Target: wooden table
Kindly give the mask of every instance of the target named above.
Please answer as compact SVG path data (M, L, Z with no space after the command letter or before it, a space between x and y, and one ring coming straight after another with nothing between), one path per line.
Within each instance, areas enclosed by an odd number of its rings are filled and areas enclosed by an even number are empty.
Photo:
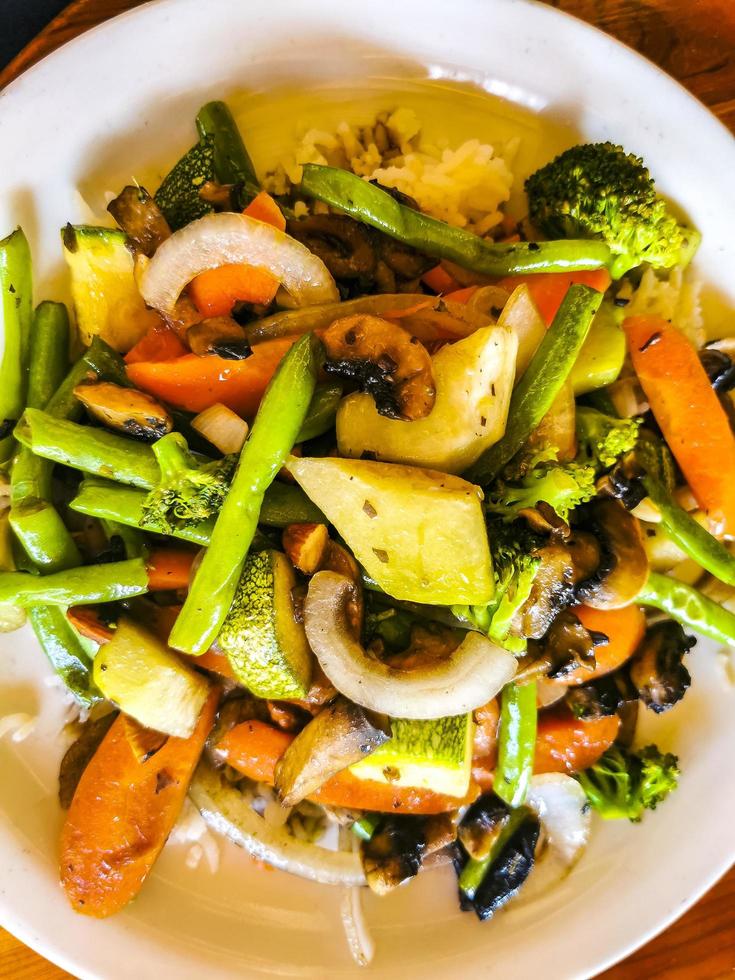
M684 84L735 132L735 0L544 0L550 4L594 24L636 49ZM623 962L602 975L603 980L655 980L711 980L735 974L735 868L689 912L663 934ZM0 75L0 89L37 60L76 35L114 15L138 5L142 0L77 0L56 18ZM0 929L0 976L9 980L54 980L68 976Z

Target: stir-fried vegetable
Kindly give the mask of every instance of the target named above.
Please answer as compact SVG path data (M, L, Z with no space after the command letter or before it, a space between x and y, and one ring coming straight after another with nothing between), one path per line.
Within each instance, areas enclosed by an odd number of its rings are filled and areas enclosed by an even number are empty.
M4 344L0 372L0 462L7 461L13 450L12 430L24 407L28 380L28 364L32 311L32 274L30 250L22 229L18 228L0 243L0 295Z
M524 685L508 684L502 691L499 737L498 763L494 787L496 793L512 807L519 807L525 800L534 766L537 720L537 692L535 683L531 682Z
M610 260L610 251L604 243L591 241L564 241L504 244L489 243L474 234L447 224L397 202L389 193L347 171L313 164L305 164L299 191L304 195L324 202L372 226L403 243L429 255L452 260L462 267L487 275L500 276L522 273L595 269L607 265Z
M679 774L678 759L670 753L663 754L655 745L650 745L638 752L629 752L617 746L608 750L602 758L587 770L576 775L591 805L606 819L628 819L634 822L640 821L646 809L654 809L677 787Z
M189 594L170 636L170 645L187 653L203 654L216 637L229 610L256 527L265 492L274 479L294 444L307 413L315 387L318 355L313 338L308 335L295 344L283 362L268 388L239 461L230 490L216 520L209 547L191 585Z
M684 626L727 646L735 647L735 614L696 589L671 577L655 572L650 572L646 583L638 595L636 601L645 606L651 606L666 613Z
M552 324L535 353L521 380L514 390L510 402L509 421L502 439L482 454L468 472L468 478L482 485L487 485L515 455L547 413L569 374L588 332L593 317L601 302L601 294L587 286L573 285L567 293Z
M504 479L496 480L488 495L487 509L508 521L513 521L525 511L534 508L541 502L548 504L562 521L567 521L572 510L593 498L596 493L594 469L589 465L573 462L559 464L556 460L556 450L550 449L541 451L528 460L523 460L516 474L511 467L508 482Z

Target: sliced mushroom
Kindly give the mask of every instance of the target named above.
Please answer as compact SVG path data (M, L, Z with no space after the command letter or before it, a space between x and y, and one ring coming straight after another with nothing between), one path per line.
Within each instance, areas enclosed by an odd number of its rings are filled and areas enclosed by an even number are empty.
M583 519L591 532L597 537L602 549L602 559L595 574L577 586L576 595L578 600L598 609L614 609L627 605L635 599L645 584L648 574L648 561L639 523L618 501L610 498L600 498L585 506Z
M243 182L237 182L233 184L221 184L215 181L206 181L199 190L199 197L217 211L232 211L236 212L243 211L250 199Z
M562 679L568 674L581 668L592 671L595 666L594 648L597 639L580 621L572 610L566 608L555 618L542 642L542 660L548 664L544 675L552 680Z
M510 809L493 791L482 795L473 802L464 815L459 825L457 835L458 839L472 859L481 860L487 857L498 840L502 832L508 825L510 818Z
M326 707L307 724L288 747L275 768L275 787L282 805L288 807L295 806L335 774L366 757L390 738L390 725L340 696L335 702Z
M428 257L412 248L387 237L381 235L379 243L379 253L382 260L396 275L405 280L412 280L417 279L436 264L436 260Z
M683 662L683 657L696 643L695 637L686 635L678 623L666 620L649 627L639 648L630 664L630 678L638 691L640 699L645 705L656 713L663 713L683 698L691 682L691 677Z
M348 216L331 214L315 214L299 219L292 219L287 222L287 232L305 245L321 259L335 279L353 279L372 276L375 270L376 258L370 235L366 227Z
M334 572L348 579L351 585L346 611L351 630L354 636L359 638L362 632L364 604L362 577L360 569L352 554L339 544L330 540L327 545L323 559L320 565L320 570Z
M735 387L735 366L730 356L723 351L713 348L706 348L699 353L700 360L713 388L717 392L726 392Z
M513 631L518 635L537 639L543 637L559 612L574 601L574 567L571 555L568 549L562 542L553 541L534 552L540 561L529 597L514 618Z
M186 332L186 340L193 353L201 356L215 354L226 359L235 360L241 360L250 356L252 352L251 348L246 339L244 329L230 316L219 316L200 320L188 328Z
M158 402L150 396L133 388L124 387L108 382L84 382L74 387L74 395L85 407L89 414L109 428L121 431L136 438L148 441L154 441L173 430L173 419L169 412Z
M384 895L416 875L419 871L427 850L426 833L426 821L419 816L387 816L381 820L370 839L362 843L360 848L363 867L368 885L376 894Z
M372 394L379 413L390 418L399 418L410 421L426 417L433 407L436 395L429 353L422 344L399 326L387 320L375 316L359 314L337 320L321 335L327 355L325 371L356 381L362 390Z
M638 693L632 685L626 669L594 679L588 684L568 688L565 695L566 704L576 717L586 721L617 714L624 705L637 701Z
M149 257L153 255L160 244L171 236L171 230L163 214L145 188L134 185L127 185L122 191L106 208L128 237L136 250Z

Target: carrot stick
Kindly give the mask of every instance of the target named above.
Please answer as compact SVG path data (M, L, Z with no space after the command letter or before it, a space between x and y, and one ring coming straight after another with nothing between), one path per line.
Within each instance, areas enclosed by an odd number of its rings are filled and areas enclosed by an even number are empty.
M128 365L127 375L135 386L172 406L197 413L220 402L245 418L253 418L268 384L282 358L298 337L289 337L261 343L254 347L252 355L244 360L231 360L212 355L202 357L192 354L164 363L144 362Z
M281 231L286 231L286 219L275 200L266 191L261 191L250 203L244 210L242 214L271 225Z
M552 322L570 286L574 284L583 284L604 293L609 286L612 278L606 268L596 270L565 273L544 273L525 276L512 276L501 279L497 284L511 292L520 284L526 284L537 307L547 326Z
M446 812L468 802L478 794L474 786L465 800L439 794L423 789L386 784L376 781L359 779L348 770L343 770L326 781L309 799L327 805L384 812L426 814ZM234 726L216 746L224 761L251 779L273 784L276 763L296 736L259 721L253 720Z
M422 275L422 282L437 294L447 294L459 289L460 285L455 278L448 273L440 263Z
M158 751L144 763L136 757L127 733L131 720L121 714L113 724L84 772L77 788L62 831L60 863L61 882L72 907L80 913L98 918L106 917L120 910L137 895L171 831L183 804L191 776L214 720L219 694L214 690L203 709L194 732L188 739L169 737Z
M615 741L620 725L619 717L614 715L586 721L577 720L566 707L541 713L538 718L536 750L534 768L536 774L553 772L572 773L593 765Z
M173 360L187 353L187 349L172 328L164 324L156 324L150 328L138 342L124 357L124 361L128 365L146 361L166 361Z
M192 566L196 556L195 552L174 548L157 548L152 550L146 561L146 568L148 576L148 583L150 591L160 591L186 589L188 587Z
M69 607L66 614L67 618L74 628L83 636L100 644L108 642L112 637L115 631L102 621L97 609L92 606L79 606L77 607Z
M591 671L579 668L564 676L564 686L582 684L615 670L631 657L642 640L646 627L645 617L639 606L632 605L610 610L595 609L581 605L574 607L573 611L588 630L604 634L608 637L608 641L595 646L596 667Z
M698 503L714 524L735 535L735 439L726 414L712 387L694 346L675 326L658 317L638 316L625 319L624 328L633 365L657 421Z

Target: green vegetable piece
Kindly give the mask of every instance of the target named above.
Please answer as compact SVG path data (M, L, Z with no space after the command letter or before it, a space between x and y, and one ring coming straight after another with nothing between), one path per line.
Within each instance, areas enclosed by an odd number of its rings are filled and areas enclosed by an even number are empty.
M578 446L578 459L591 464L598 472L613 467L620 457L633 450L637 443L641 422L639 418L616 418L589 407L579 406L576 412L576 431Z
M397 785L430 789L434 792L461 798L467 794L471 772L474 726L471 713L451 717L428 720L391 719L391 738L367 757L350 766L350 772L358 778Z
M590 768L579 773L576 777L584 790L591 805L606 819L628 819L633 822L639 822L647 808L653 810L678 786L679 770L677 757L670 753L663 753L653 744L636 752L631 752L619 746L613 746Z
M517 807L524 803L533 773L537 723L537 697L536 682L521 685L510 684L503 688L499 734L498 761L493 787L496 794L510 806Z
M89 707L101 699L101 695L93 681L90 661L80 641L79 637L67 619L65 608L55 605L34 605L28 611L29 618L37 639L55 672L59 676L78 703L84 707Z
M160 479L160 469L152 449L148 446L111 432L82 425L63 419L57 419L36 409L28 408L16 429L16 436L19 442L27 446L37 455L91 474L101 476L148 489L156 485Z
M44 301L37 306L31 328L30 357L27 407L44 408L60 386L68 369L70 329L67 310L64 304L48 301Z
M43 576L34 575L19 571L0 573L0 602L10 602L25 606L31 606L40 603L58 606L65 606L122 600L148 591L148 580L145 563L142 559L137 558L118 562L72 568Z
M243 183L246 199L252 199L259 192L260 186L254 166L245 146L238 128L228 106L223 101L214 101L208 103L201 108L195 120L201 141L212 140L214 154L214 169L217 180L222 184L232 184Z
M210 136L205 136L184 155L164 179L154 196L154 201L164 215L170 227L174 231L212 211L212 207L199 196L199 191L205 183L216 179L215 164L215 140Z
M640 442L636 455L645 468L642 481L648 495L660 513L662 525L676 545L691 558L721 581L735 587L735 558L724 544L707 531L686 511L673 500L670 489L673 464L669 450L659 441L647 439Z
M362 841L367 841L371 839L382 818L382 814L372 813L366 813L360 818L354 821L351 827L352 832Z
M511 811L507 822L493 844L487 856L480 859L470 858L465 865L460 874L458 881L459 890L468 900L473 900L487 873L521 824L533 814L526 806L520 806Z
M604 300L594 318L587 337L569 376L575 397L594 391L613 383L619 376L622 369L626 353L626 339L620 323L622 317L621 312L608 300Z
M210 545L196 574L181 612L173 628L169 641L174 648L193 654L205 653L218 634L232 603L256 528L264 494L273 481L293 446L306 416L315 388L318 363L316 343L312 335L306 335L293 345L280 364L265 393L249 436L243 448L230 490L220 511L212 535Z
M28 363L32 314L32 269L30 249L26 237L20 227L0 242L0 334L3 338L2 357L0 364L0 463L6 462L12 454L14 445L12 431L25 406L28 377Z
M258 697L280 699L305 697L310 683L312 659L303 625L295 621L291 594L296 582L295 573L287 557L279 551L267 550L248 555L234 599L218 637L218 644L225 653L238 680Z
M188 738L192 733L211 688L204 676L185 664L158 639L130 619L124 617L119 620L112 639L102 645L94 660L94 680L103 695L144 726L175 737Z
M587 238L600 239L608 245L615 257L610 270L615 279L644 262L656 268L668 268L689 262L701 239L697 232L680 226L668 210L665 202L657 195L653 181L641 158L626 153L622 147L607 142L575 146L568 149L527 179L525 186L529 200L530 217L535 224L551 237Z
M506 430L502 439L483 453L466 474L466 478L481 485L487 485L516 454L549 410L568 376L589 331L592 320L601 302L602 294L587 286L575 284L570 287L553 321L521 379L514 389L511 399Z
M488 512L496 514L506 521L514 521L522 510L536 507L541 501L549 504L561 520L568 521L570 512L596 495L595 472L592 466L575 462L563 463L556 462L556 449L547 449L541 451L525 464L523 475L511 482L497 480L488 492L486 505Z
M684 626L727 646L735 647L735 614L692 587L660 573L650 572L646 584L636 598L637 603L659 609Z
M504 244L491 243L467 231L452 226L398 203L389 193L345 170L306 163L298 192L324 202L426 254L451 260L464 268L487 275L499 277L514 274L597 269L607 265L612 257L605 243L592 241L562 241Z
M129 385L122 357L98 336L92 339L91 345L70 369L48 401L43 407L46 413L54 417L74 421L82 415L82 405L73 393L75 387L83 381L101 379L124 386Z
M297 438L298 443L318 437L334 427L338 408L342 395L342 386L329 384L327 385L318 385L314 393L306 418Z

